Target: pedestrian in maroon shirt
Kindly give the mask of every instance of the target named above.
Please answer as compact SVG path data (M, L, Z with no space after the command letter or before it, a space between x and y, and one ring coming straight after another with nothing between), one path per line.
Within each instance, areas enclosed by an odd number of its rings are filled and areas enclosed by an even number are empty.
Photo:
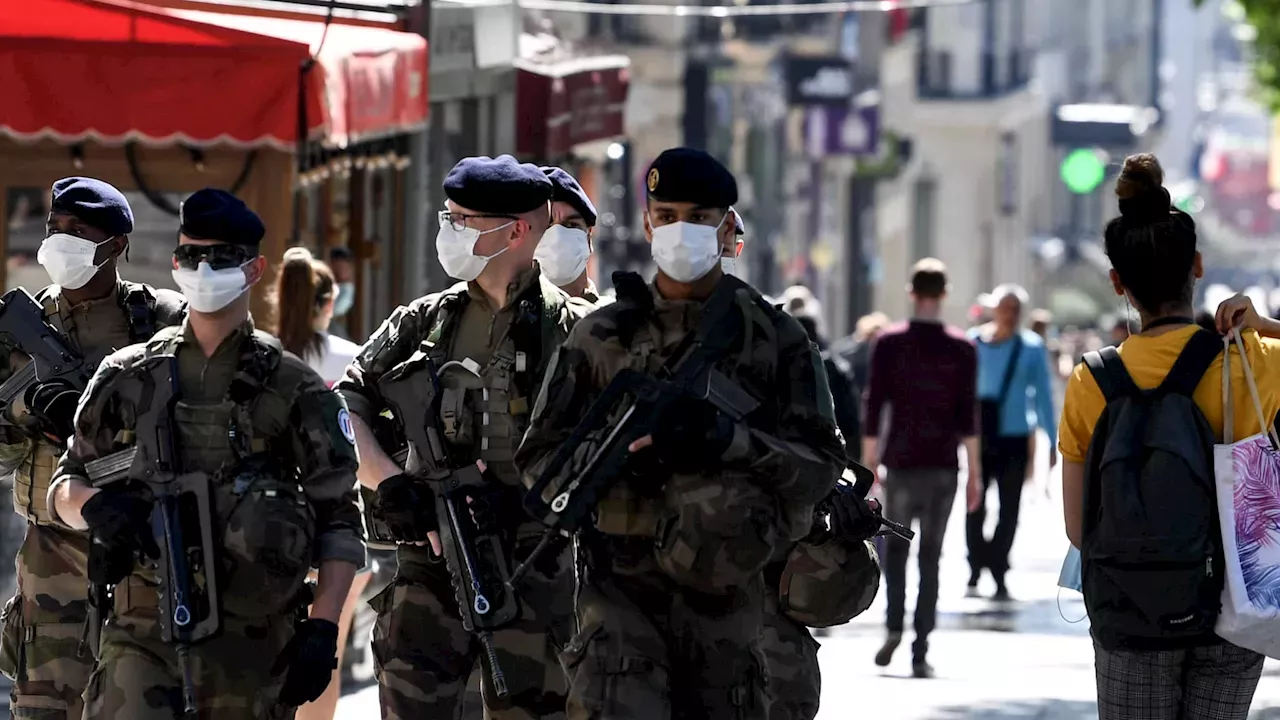
M930 257L915 264L909 290L913 303L913 320L884 330L873 349L865 398L863 457L868 467L885 466L884 484L885 514L905 523L919 522L919 586L914 621L913 676L933 677L933 669L926 660L929 634L935 626L940 554L947 522L955 497L958 479L958 447L962 442L966 450L968 471L967 498L969 508L977 506L980 479L976 419L976 350L961 330L943 324L939 318L948 286L945 265ZM883 565L888 596L887 639L875 659L877 665L887 666L901 641L904 627L908 543L892 536L887 541ZM886 428L881 424L886 405L889 409Z

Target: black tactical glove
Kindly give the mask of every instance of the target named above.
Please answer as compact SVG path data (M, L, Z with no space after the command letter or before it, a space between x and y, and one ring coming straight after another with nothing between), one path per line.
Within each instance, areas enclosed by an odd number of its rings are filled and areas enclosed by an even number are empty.
M522 507L520 494L497 480L491 478L484 486L468 486L461 489L478 532L487 535L514 528L528 517Z
M699 398L681 397L673 403L652 431L653 451L673 470L679 472L694 472L717 463L730 446L734 436L734 422L712 404Z
M52 439L60 443L65 443L74 433L73 419L81 395L68 384L52 382L33 386L27 392L27 405L32 415L39 419L42 432Z
M290 707L296 707L316 700L321 696L331 681L332 674L337 665L338 626L332 622L320 619L309 619L300 624L295 634L281 652L272 669L272 676L277 677L288 668L278 698L278 704Z
M89 527L91 539L86 573L94 585L114 585L122 581L133 572L139 553L151 558L160 558L160 551L152 534L150 519L152 507L150 503L129 495L102 491L90 498L81 509L81 514Z
M873 537L879 530L882 524L879 503L873 500L874 507L856 493L850 485L839 484L827 498L832 536L841 537L850 542L859 542Z
M421 480L404 474L400 474L389 478L379 485L376 495L376 510L383 519L394 538L402 542L416 542L426 540L428 533L438 530L435 493Z

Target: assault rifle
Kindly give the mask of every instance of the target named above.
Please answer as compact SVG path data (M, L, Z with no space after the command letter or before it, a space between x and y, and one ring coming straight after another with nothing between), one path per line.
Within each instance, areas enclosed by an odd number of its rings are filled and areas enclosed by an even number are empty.
M16 288L0 296L0 340L28 355L30 360L0 385L0 407L8 412L0 412L0 424L15 425L14 420L8 416L17 400L23 400L21 411L29 412L30 390L39 385L58 384L76 392L82 392L86 386L91 369L86 367L82 357L69 346L61 334L45 320L43 307L24 289Z
M474 462L452 457L443 440L445 436L440 420L441 384L434 365L429 358L422 358L423 369L430 381L431 397L422 403L419 398L405 397L392 409L404 434L406 448L392 456L410 475L421 478L430 485L437 499L438 534L464 628L478 639L483 649L491 686L499 698L506 698L509 692L493 643L492 632L516 621L520 613L520 603L509 579L509 566L501 537L495 533L481 533L468 509L466 493L469 488L485 487L490 484Z
M737 423L742 421L759 406L759 402L714 366L736 346L742 333L742 322L736 311L738 290L746 286L731 277L724 277L706 303L698 327L687 335L655 377L629 369L618 371L524 497L526 510L548 527L535 550L512 574L513 583L521 579L557 534L575 532L590 520L600 498L627 472L631 443L653 432L658 424L669 420L670 411L680 399L694 398L708 402ZM555 484L585 445L591 450L580 470L571 471L566 482Z
M94 487L103 487L123 479L139 479L149 489L154 505L151 517L152 532L160 551L156 569L159 581L161 639L176 648L182 681L184 713L191 718L197 713L189 648L217 634L221 628L221 606L216 569L217 550L213 536L213 508L209 476L203 473L182 473L177 451L177 430L173 412L179 397L177 360L171 355L153 359L168 365L168 397L158 394L137 422L138 444L86 464L86 473Z

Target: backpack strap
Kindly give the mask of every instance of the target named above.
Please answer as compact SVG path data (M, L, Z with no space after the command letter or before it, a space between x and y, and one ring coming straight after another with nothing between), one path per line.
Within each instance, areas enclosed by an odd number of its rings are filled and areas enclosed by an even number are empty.
M1202 329L1193 334L1190 338L1159 388L1161 391L1179 394L1191 397L1206 372L1223 349L1222 337L1215 333Z
M1083 360L1093 376L1107 403L1140 392L1127 371L1115 347L1109 346L1098 351L1084 353Z

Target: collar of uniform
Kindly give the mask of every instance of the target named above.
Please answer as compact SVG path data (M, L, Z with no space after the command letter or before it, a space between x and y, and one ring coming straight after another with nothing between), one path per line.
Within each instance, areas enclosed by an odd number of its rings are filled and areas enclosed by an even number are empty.
M255 328L252 318L250 317L235 327L221 343L215 351L214 356L221 354L227 347L238 347L242 339L252 334ZM183 318L181 332L179 336L179 343L185 343L189 341L194 344L198 345L198 341L190 324L188 315Z
M678 323L678 327L691 328L698 322L705 300L689 299L669 299L663 296L657 285L656 278L649 285L654 302L654 314L658 319L659 324L663 326L674 321Z
M513 306L525 293L529 288L537 283L541 272L540 267L535 263L532 267L521 272L507 287L507 294L506 305L500 309L505 310ZM479 284L474 280L467 283L467 292L472 302L479 302L483 307L488 307L488 298Z
M65 296L63 289L59 285L57 297L59 306L68 311L81 310L88 310L106 304L118 304L127 291L123 280L117 276L116 285L113 292L99 298L89 299L73 305Z

